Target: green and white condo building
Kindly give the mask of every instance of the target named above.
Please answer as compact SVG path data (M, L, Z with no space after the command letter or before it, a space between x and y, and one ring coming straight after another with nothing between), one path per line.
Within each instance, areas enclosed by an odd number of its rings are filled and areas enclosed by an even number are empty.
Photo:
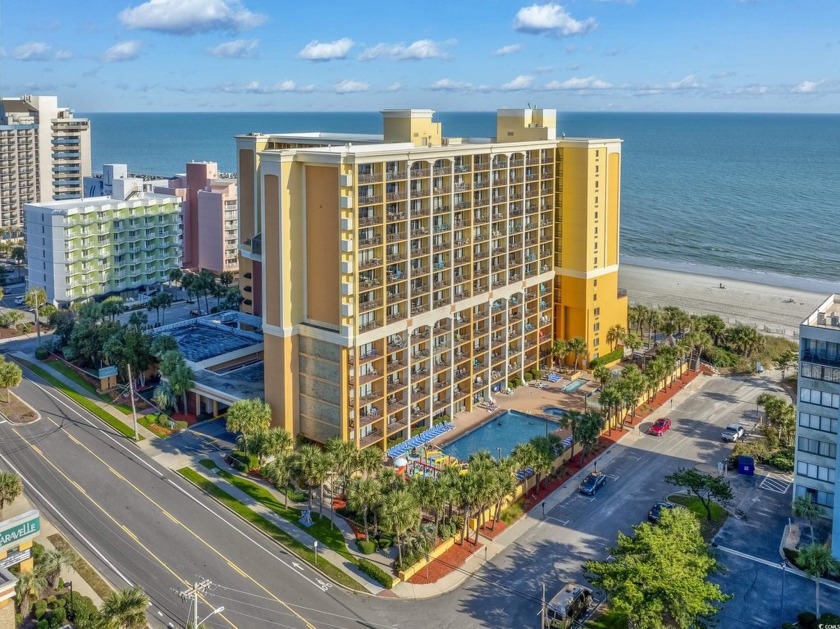
M112 196L29 204L25 205L25 233L28 263L27 288L44 288L48 302L61 306L105 294L129 291L145 285L166 281L170 270L182 266L182 202L177 196L146 191L139 179L116 180Z

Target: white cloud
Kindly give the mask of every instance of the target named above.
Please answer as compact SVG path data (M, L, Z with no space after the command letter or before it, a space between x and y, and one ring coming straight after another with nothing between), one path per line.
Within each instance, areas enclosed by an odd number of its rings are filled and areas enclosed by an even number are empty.
M576 20L559 4L548 3L546 4L536 4L521 8L516 14L513 25L515 30L522 32L534 34L548 34L558 36L567 36L587 33L597 27L597 21L593 18L588 18L584 20Z
M436 91L467 91L471 90L473 86L469 83L456 81L447 78L436 81L427 88Z
M455 39L444 42L437 42L428 39L424 39L413 42L407 46L401 43L393 44L381 43L366 49L359 56L359 60L366 61L383 57L388 57L399 60L446 59L450 57L444 47L456 44Z
M349 38L343 38L332 42L324 42L312 41L308 44L298 53L298 57L304 59L312 61L321 62L329 61L335 59L344 59L354 44L353 40Z
M520 75L501 86L501 90L512 91L531 89L534 77L529 75Z
M260 40L232 40L234 41L225 42L214 47L208 50L211 55L220 58L252 58Z
M302 93L311 92L315 89L313 85L299 86L292 80L287 80L270 85L262 85L257 81L252 81L246 84L227 84L220 86L221 91L228 93L262 94L279 93Z
M711 75L712 78L717 79L727 78L736 76L736 73L732 71L720 71L722 72L718 72Z
M574 77L561 82L559 81L553 81L545 85L544 89L549 90L573 90L596 89L608 89L612 87L611 84L595 77Z
M385 87L385 91L389 92L393 92L401 90L403 87L402 83L398 82L394 82L386 88Z
M348 80L343 80L335 85L335 92L340 94L361 92L368 91L370 87L369 83L360 81Z
M230 31L239 32L259 26L267 20L266 16L254 13L244 8L239 0L149 0L137 6L119 12L118 18L127 28L162 32L180 35L190 35L215 31Z
M522 45L518 44L512 44L501 47L492 53L496 56L503 56L513 54L520 51L522 49Z
M688 75L678 81L669 83L667 86L668 89L676 90L689 89L698 89L704 87L696 78L694 75Z
M111 47L102 54L100 58L102 62L118 62L132 60L138 57L142 48L142 42L134 40L119 43Z
M42 42L28 42L15 48L11 54L12 58L19 61L37 61L66 60L72 58L72 53L66 50L54 50L49 44Z
M817 92L822 85L823 85L824 81L815 82L813 81L803 81L794 87L790 92L797 94L811 94Z

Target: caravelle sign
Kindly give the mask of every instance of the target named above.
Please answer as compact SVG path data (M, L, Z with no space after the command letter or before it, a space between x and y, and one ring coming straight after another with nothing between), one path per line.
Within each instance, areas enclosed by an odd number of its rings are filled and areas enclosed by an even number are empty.
M23 543L34 539L40 533L40 514L38 510L32 510L1 522L0 523L0 553L12 548L17 548Z

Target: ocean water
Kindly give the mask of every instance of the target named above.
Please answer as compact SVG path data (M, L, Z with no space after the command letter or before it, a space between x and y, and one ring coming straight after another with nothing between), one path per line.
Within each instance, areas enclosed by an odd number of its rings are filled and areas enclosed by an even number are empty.
M558 113L558 132L568 136L615 137L623 139L621 252L623 262L717 274L784 285L806 278L834 284L840 277L840 115L707 114L659 113ZM93 170L99 172L103 163L127 163L131 172L168 176L183 171L185 162L193 160L215 160L223 172L236 171L234 135L251 132L330 131L381 133L380 113L97 113L91 114ZM495 134L495 112L439 113L445 136L489 137Z

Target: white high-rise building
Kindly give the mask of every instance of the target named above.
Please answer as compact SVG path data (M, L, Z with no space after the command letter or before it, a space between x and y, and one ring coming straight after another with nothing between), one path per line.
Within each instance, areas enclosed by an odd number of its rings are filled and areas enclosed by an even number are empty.
M74 118L72 110L58 107L57 96L35 96L27 95L21 98L0 98L0 227L11 231L22 232L24 216L23 208L26 203L55 201L79 198L83 196L83 177L91 174L90 120Z
M800 353L798 383L794 491L794 496L810 495L813 502L821 506L825 513L832 521L832 554L840 560L840 508L836 496L837 471L840 466L840 449L838 445L838 425L840 421L840 295L832 294L800 325Z

